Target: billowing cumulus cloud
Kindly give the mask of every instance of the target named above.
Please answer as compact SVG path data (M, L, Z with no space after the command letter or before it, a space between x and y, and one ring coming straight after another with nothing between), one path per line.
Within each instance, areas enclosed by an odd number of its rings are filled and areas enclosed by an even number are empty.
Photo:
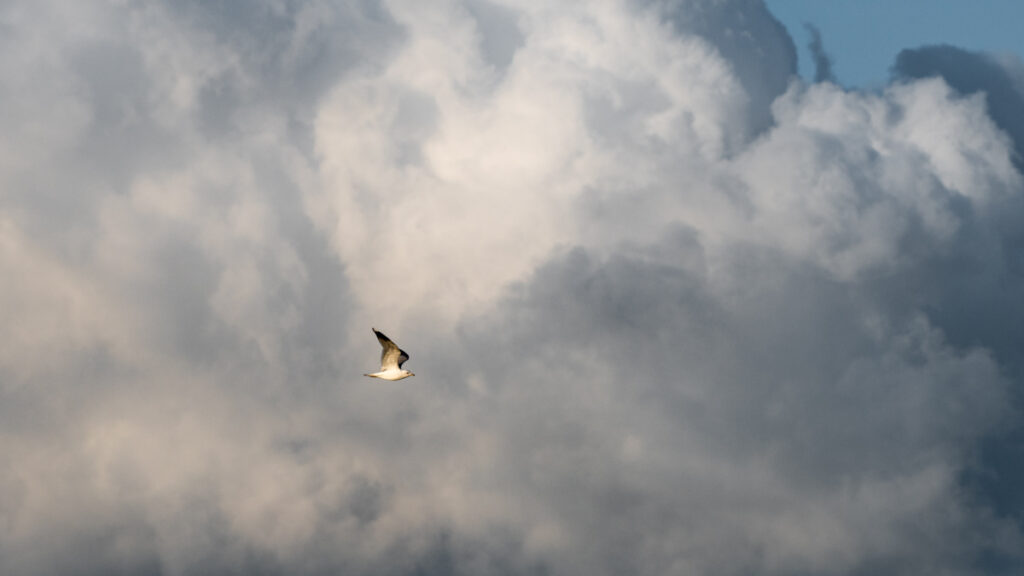
M1024 85L1020 61L942 47L906 51L896 61L892 85L870 93L799 81L792 39L758 1L593 2L581 7L492 0L397 2L164 2L65 4L13 1L0 8L0 271L0 572L15 574L890 574L1010 574L1022 568L1024 507L1011 485L1023 475L1013 455L1021 433L1024 178L1020 171ZM392 384L366 380L379 352L369 326L385 330L411 353L416 378Z

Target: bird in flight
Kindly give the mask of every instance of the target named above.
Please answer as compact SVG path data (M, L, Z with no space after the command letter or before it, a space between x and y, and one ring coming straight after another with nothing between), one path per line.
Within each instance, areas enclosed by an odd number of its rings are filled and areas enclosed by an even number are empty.
M375 334L382 347L381 362L381 371L363 375L365 376L392 381L400 380L415 375L411 372L401 368L402 364L409 359L409 355L403 351L391 340L381 332L373 328Z

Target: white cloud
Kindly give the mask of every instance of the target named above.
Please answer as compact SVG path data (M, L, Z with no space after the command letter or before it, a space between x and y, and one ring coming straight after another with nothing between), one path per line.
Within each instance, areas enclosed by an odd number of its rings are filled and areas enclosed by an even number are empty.
M610 179L635 179L638 169L649 169L651 151L674 149L699 161L717 159L749 137L744 121L749 99L725 63L704 41L695 37L679 37L650 11L639 12L609 1L580 12L533 8L521 16L525 41L501 76L474 48L479 42L472 18L464 9L404 15L408 7L395 8L396 18L408 25L408 47L379 75L339 84L321 108L317 124L318 153L322 159L326 196L314 211L334 237L334 244L350 267L353 288L377 318L410 313L388 310L391 301L406 301L409 309L423 309L427 302L441 312L438 319L445 322L491 301L506 283L521 278L556 245L574 242L587 223L574 213L575 198Z

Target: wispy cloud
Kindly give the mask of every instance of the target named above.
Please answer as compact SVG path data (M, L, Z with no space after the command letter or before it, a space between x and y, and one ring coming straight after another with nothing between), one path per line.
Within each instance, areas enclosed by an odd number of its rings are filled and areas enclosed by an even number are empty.
M809 42L808 46L814 65L814 75L813 77L815 82L835 82L836 79L832 70L832 59L825 50L820 30L811 23L805 23L804 25L811 38Z

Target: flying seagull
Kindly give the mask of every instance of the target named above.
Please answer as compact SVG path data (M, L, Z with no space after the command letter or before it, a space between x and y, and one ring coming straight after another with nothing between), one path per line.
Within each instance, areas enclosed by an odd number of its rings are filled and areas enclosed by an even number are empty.
M381 332L373 328L375 334L382 347L381 362L381 369L379 372L363 375L369 377L378 378L391 381L399 380L415 375L411 372L401 368L402 364L409 359L409 355L400 349L397 345Z

